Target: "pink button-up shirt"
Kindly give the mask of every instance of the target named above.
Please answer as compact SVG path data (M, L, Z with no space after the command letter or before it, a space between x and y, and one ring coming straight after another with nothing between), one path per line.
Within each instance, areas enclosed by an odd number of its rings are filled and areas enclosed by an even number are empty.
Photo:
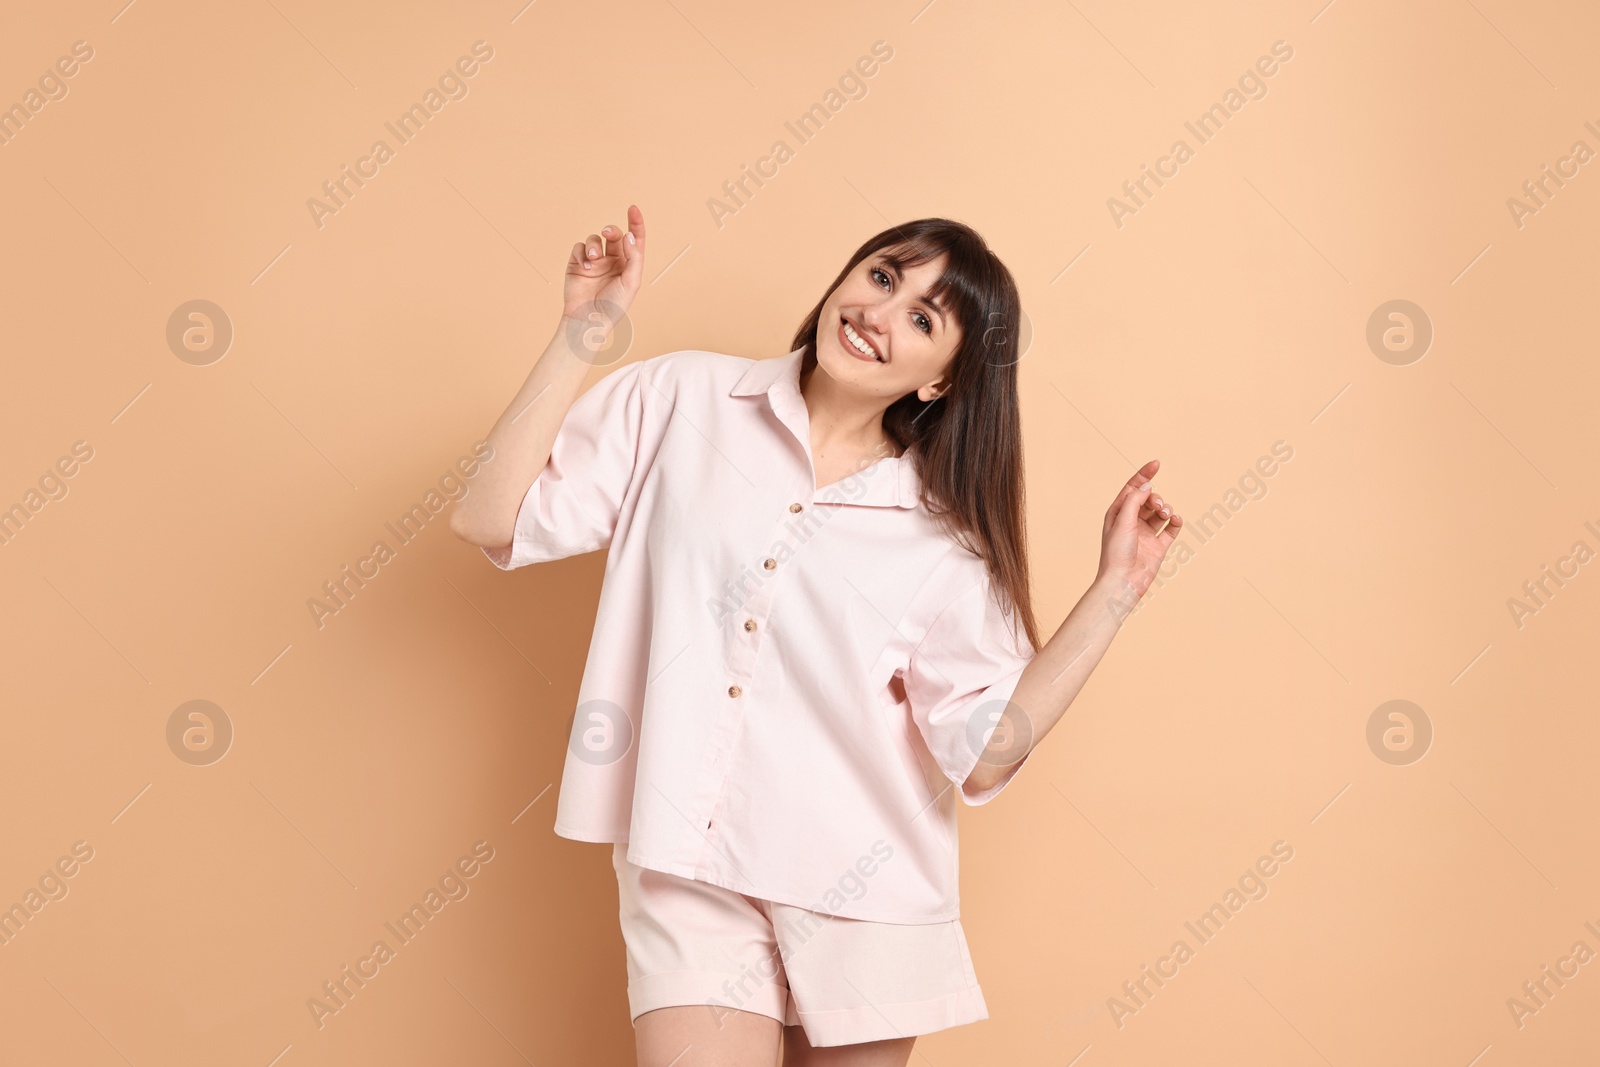
M819 491L812 468L808 412L798 386L801 350L761 361L689 349L635 362L611 372L574 401L555 440L550 460L522 501L511 546L484 552L506 570L610 547L559 795L554 832L569 839L627 843L630 862L759 897L844 917L904 924L940 922L959 915L956 795L971 806L990 801L1015 776L976 796L962 789L1033 651L1020 627L1007 628L982 559L940 533L918 499L919 482L910 457L885 457Z

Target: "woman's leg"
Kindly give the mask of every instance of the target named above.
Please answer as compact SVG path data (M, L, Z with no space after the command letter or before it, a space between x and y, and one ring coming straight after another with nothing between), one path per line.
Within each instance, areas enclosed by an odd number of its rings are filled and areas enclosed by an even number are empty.
M777 1019L762 1014L731 1009L710 1010L706 1005L668 1007L647 1011L634 1020L637 1067L777 1067L781 1026Z
M916 1037L890 1039L854 1044L813 1048L806 1039L803 1026L783 1026L783 1067L905 1067L909 1060Z

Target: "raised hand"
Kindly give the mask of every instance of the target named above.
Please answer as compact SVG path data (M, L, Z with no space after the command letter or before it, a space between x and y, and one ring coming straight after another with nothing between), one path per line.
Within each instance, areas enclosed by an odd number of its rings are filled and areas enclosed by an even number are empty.
M1151 481L1159 467L1159 460L1151 460L1137 471L1122 488L1106 512L1103 527L1101 556L1097 580L1107 578L1130 585L1136 597L1142 597L1148 589L1170 545L1182 528L1183 518L1154 493Z
M642 212L636 205L630 205L628 211L628 230L626 234L615 225L609 225L574 245L566 267L563 291L563 319L580 324L587 334L598 332L608 335L632 304L642 280L646 233Z

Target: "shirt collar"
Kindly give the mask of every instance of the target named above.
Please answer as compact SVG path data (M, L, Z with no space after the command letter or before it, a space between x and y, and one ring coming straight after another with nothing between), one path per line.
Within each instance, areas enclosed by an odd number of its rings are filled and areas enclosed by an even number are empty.
M744 396L768 393L780 383L789 392L798 394L799 375L804 347L783 356L751 361L751 365L736 383L729 395Z
M910 454L897 457L885 457L856 474L849 475L817 491L816 501L863 505L914 508L920 506L920 481ZM807 426L808 421L799 387L799 377L804 347L781 356L754 361L732 388L730 396L764 395L781 419L786 410L797 415L796 425ZM809 456L809 440L804 445Z

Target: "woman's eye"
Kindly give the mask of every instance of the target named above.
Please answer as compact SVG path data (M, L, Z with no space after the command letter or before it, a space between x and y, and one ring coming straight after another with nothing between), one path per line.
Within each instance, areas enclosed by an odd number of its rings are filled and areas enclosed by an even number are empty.
M920 322L917 328L930 335L932 331L932 321L925 315L918 313L917 318ZM885 282L889 281L889 277L887 273L881 269L875 267L870 270L869 274L876 281L880 274Z

